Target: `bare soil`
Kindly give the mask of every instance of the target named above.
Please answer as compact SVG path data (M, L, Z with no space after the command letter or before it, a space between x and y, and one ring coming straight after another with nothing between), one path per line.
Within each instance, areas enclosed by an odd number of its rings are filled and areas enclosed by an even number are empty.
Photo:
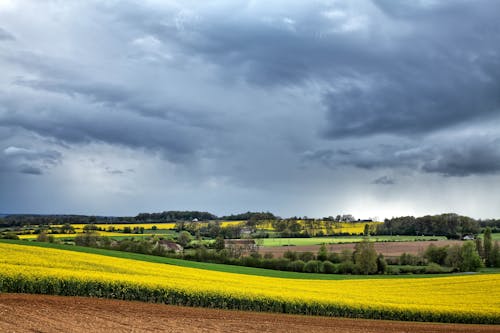
M462 244L462 241L448 240L442 240L440 241L425 241L403 242L378 242L374 243L375 250L387 257L394 257L399 256L404 252L413 254L417 254L424 251L431 243L437 246L441 246L458 244ZM259 252L263 254L268 253L272 253L276 257L282 257L286 251L307 252L312 252L316 253L319 249L321 245L310 245L306 246L288 246L266 247L261 247ZM354 250L355 244L351 243L347 244L333 244L327 245L327 249L331 252L337 252L339 253L346 249Z
M382 333L403 332L419 332L438 333L461 332L496 333L500 332L500 326L426 323L335 318L235 311L184 307L156 304L78 297L71 297L19 294L0 294L0 332L66 332L70 333L105 332L348 332Z

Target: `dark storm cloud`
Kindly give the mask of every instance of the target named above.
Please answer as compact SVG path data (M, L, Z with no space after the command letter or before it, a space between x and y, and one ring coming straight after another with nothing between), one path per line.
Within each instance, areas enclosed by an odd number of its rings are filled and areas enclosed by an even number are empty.
M500 3L488 1L469 1L428 3L423 1L395 3L384 1L375 1L376 7L363 3L354 9L347 4L315 2L302 5L293 4L286 10L269 9L273 15L267 16L251 6L232 7L232 14L201 9L192 12L175 25L146 20L142 28L161 40L173 41L187 54L200 56L222 68L222 76L244 79L258 85L300 85L305 81L321 81L325 88L323 99L327 121L322 133L329 138L352 136L368 136L379 133L394 133L405 135L423 134L479 118L497 116L500 109L500 27L497 23Z
M175 42L180 51L190 56L195 55L220 66L223 71L222 77L233 80L242 78L252 83L265 86L282 85L300 85L307 80L323 79L352 72L356 66L364 68L373 56L371 49L360 44L355 32L353 37L349 32L358 17L351 17L343 10L348 10L346 5L315 2L307 3L286 3L287 9L270 3L267 13L262 7L249 5L245 3L225 5L226 9L231 10L231 16L225 11L214 11L204 7L188 12L167 12L173 23L169 24L164 18L144 20L141 16L152 17L151 12L145 11L137 11L132 14L126 13L125 18L133 17L141 28L161 40L168 42ZM334 19L328 18L330 11L339 16Z
M126 146L136 148L141 148L159 151L167 158L173 160L181 160L194 153L200 145L201 140L199 134L169 121L158 121L153 118L146 118L122 111L101 109L97 107L89 108L73 105L73 112L65 113L62 106L53 105L50 109L43 109L36 115L19 112L12 112L0 117L1 126L19 128L36 133L44 137L55 138L65 144L84 144L94 142L101 142Z
M458 145L453 145L439 151L434 152L433 158L426 160L422 167L423 171L431 173L439 173L445 176L466 176L474 174L491 174L500 172L500 139L489 141L484 140L468 142L462 142Z
M0 164L1 162L0 172L19 172L24 174L41 175L46 171L56 166L62 162L62 154L55 150L39 150L23 148L23 147L10 146L5 148L0 156Z
M28 88L37 94L27 100L0 93L0 97L5 113L0 112L0 126L18 128L34 132L44 137L54 138L64 144L71 143L75 144L100 142L158 151L166 159L177 162L188 161L209 144L214 131L224 131L226 126L216 115L208 113L206 109L171 101L161 95L171 84L167 78L162 78L158 83L165 82L166 86L161 90L148 88L149 82L142 84L101 80L89 73L78 71L78 65L73 61L24 51L20 52L13 51L11 55L0 55L7 61L38 75L38 79L17 77L10 83L15 87Z
M381 185L393 185L396 183L395 180L390 177L386 176L382 176L372 181L372 184Z
M19 172L23 173L24 174L38 175L42 175L43 173L41 169L40 168L28 165L23 165L22 167L21 165Z
M367 75L367 82L355 83L350 86L327 94L324 101L328 111L329 126L325 131L326 135L332 138L346 136L367 136L378 133L396 133L400 135L408 135L426 133L477 118L497 116L500 109L500 62L499 58L500 30L495 13L500 10L499 3L482 2L483 6L476 2L438 2L433 6L426 6L424 2L402 2L398 3L379 1L379 5L391 16L403 20L411 26L412 31L402 38L393 41L393 50L384 50L386 62L372 62L371 75ZM377 46L376 40L371 46Z
M500 139L484 137L465 137L449 143L426 143L416 146L377 145L368 149L364 148L342 149L332 150L328 149L308 152L304 155L304 160L318 162L330 168L337 168L342 165L353 166L367 170L388 168L389 169L407 169L429 173L437 173L449 177L453 176L460 177L475 175L500 173Z
M139 114L146 117L160 118L181 125L200 129L223 130L221 126L203 112L183 109L168 102L163 100L153 101L155 96L147 95L143 96L141 91L134 90L127 86L101 82L91 81L75 77L57 80L53 79L37 80L17 79L14 84L42 91L57 93L66 95L72 98L78 98L82 97L82 102L99 105L112 109L117 109Z
M304 1L145 1L132 0L124 2L102 1L68 2L63 6L36 1L14 2L0 9L0 189L20 184L11 196L0 190L0 207L24 207L26 194L40 193L38 207L91 207L108 215L112 202L118 212L124 208L138 211L162 209L168 200L170 208L204 209L217 211L284 208L279 214L306 214L301 205L317 208L336 201L338 211L359 206L359 188L377 210L380 205L378 194L370 198L370 191L386 190L399 198L404 194L399 183L400 176L411 174L416 188L407 202L422 204L428 199L414 200L415 192L427 193L430 177L445 191L447 184L461 184L483 200L494 195L481 193L481 183L500 177L500 155L498 127L500 120L500 47L499 2L489 1ZM59 197L46 204L44 184L58 184ZM98 201L94 188L101 189ZM401 211L407 207L401 198Z
M497 4L481 6L471 2L430 6L423 2L390 5L380 0L374 6L369 3L350 5L332 2L292 3L285 10L275 4L264 10L259 6L220 3L220 8L196 5L186 9L167 5L159 8L130 3L126 6L101 5L101 9L111 11L114 19L124 31L121 35L145 35L190 59L200 58L217 65L220 77L233 79L243 78L257 85L300 85L310 81L320 82L327 123L319 129L325 137L368 136L379 133L410 135L437 130L473 119L497 115L500 107L500 59L497 54L500 43L500 27L494 24ZM70 65L58 66L57 59L46 60L37 55L12 58L10 60L39 71L45 76L57 78L17 79L17 84L76 97L82 96L88 101L112 108L150 116L167 118L168 131L178 132L177 125L215 129L215 124L205 112L179 112L176 106L158 100L154 92L139 97L136 87L104 83L75 75ZM142 144L132 130L129 139L118 140L125 134L115 128L97 129L73 128L57 131L64 140L75 141L93 139L134 146L146 146L149 139L152 147L166 147L175 152L194 152L193 142L181 142L190 136L187 132L175 133L176 141L146 134ZM48 134L49 130L38 128L37 132ZM17 122L24 128L35 127Z

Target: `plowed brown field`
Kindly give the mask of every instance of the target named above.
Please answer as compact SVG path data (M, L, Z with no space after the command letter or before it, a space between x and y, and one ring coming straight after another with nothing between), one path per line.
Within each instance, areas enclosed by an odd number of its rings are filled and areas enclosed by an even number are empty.
M419 332L439 333L459 332L500 333L500 326L423 323L334 318L234 311L184 307L156 304L78 297L70 297L18 294L0 294L0 332L142 332L340 332L364 332L368 333Z
M442 246L458 244L463 244L463 241L445 240L442 241L426 241L404 242L378 242L374 243L375 250L387 257L394 257L399 256L404 252L413 254L417 254L424 251L431 243L437 246ZM306 246L287 246L265 247L260 247L260 253L264 254L268 252L271 253L276 257L282 257L286 251L306 252L310 251L315 253L319 251L320 245L310 245ZM355 244L351 243L346 244L333 244L327 245L328 251L340 253L342 250L347 249L354 250Z

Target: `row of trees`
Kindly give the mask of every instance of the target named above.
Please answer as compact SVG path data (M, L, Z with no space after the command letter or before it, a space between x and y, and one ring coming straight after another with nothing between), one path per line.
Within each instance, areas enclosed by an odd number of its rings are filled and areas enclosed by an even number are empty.
M20 215L10 215L0 218L0 227L21 227L27 225L47 225L47 226L55 224L78 224L101 223L134 223L134 217L119 217L97 216L73 215L26 215L22 214Z
M196 211L166 211L158 213L140 213L135 217L135 221L142 222L166 222L187 221L191 221L195 219L202 221L212 220L216 220L218 217L215 215L208 212Z
M199 247L195 250L181 254L170 254L168 255L183 259L252 267L288 271L314 273L337 274L382 274L386 273L388 267L383 255L376 253L371 243L367 241L358 244L355 251L346 251L341 254L333 253L328 252L326 246L322 246L317 254L310 252L296 252L290 251L286 252L283 258L274 258L270 252L263 255L255 251L246 256L241 256L241 252L233 252L223 246L217 246L217 241L213 250L203 247ZM375 261L371 262L374 257Z
M269 212L250 212L220 217L208 212L198 211L165 211L154 213L140 213L134 217L132 216L124 216L120 217L108 216L66 215L48 215L26 214L16 214L0 217L0 227L19 227L27 225L36 225L69 224L90 224L95 223L104 224L119 223L166 222L189 221L196 219L200 221L223 220L243 220L248 221L271 220L278 219L275 215Z
M194 222L188 222L180 221L176 223L174 230L178 232L185 231L189 232L190 234L199 238L204 237L214 239L219 236L223 238L230 239L236 239L241 237L243 226L239 225L229 225L224 227L223 228L219 222L212 221L205 224L201 224Z
M397 217L385 220L383 224L377 227L376 233L380 235L426 235L431 236L436 235L445 236L452 239L458 239L468 234L478 234L480 231L480 226L478 222L470 217L459 215L452 213L447 214L433 215L428 215L416 218L412 216Z
M488 227L490 227L491 231L495 233L499 233L500 231L500 219L485 219L483 220L478 220L480 227L485 229Z
M424 256L429 262L444 266L452 267L456 271L466 272L471 271L476 271L484 265L474 242L470 241L466 241L463 245L458 245L439 247L431 244L426 250Z
M500 245L498 241L493 242L492 237L492 231L490 227L487 227L484 233L483 241L480 238L476 239L476 245L478 252L484 263L486 267L500 267Z
M274 220L279 218L275 216L275 215L269 212L251 212L247 211L249 212L238 214L234 214L226 216L221 217L222 220L231 221L238 221L243 220L248 221L252 220L256 221L263 220Z

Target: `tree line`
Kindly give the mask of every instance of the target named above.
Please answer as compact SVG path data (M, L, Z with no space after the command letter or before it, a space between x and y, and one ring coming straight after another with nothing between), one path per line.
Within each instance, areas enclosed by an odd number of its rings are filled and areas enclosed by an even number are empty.
M409 216L397 217L385 220L383 224L378 226L376 232L379 235L414 235L437 236L445 236L451 239L459 239L468 234L474 235L480 233L481 229L480 224L475 220L469 217L451 213L436 215L428 215L420 217Z
M106 216L84 215L60 215L54 214L50 215L36 214L13 214L0 217L0 227L12 227L28 225L74 224L88 224L97 223L102 224L125 223L159 223L166 222L189 221L197 220L200 221L223 220L229 221L236 220L250 220L277 219L275 215L269 212L250 212L220 217L209 212L197 211L164 211L155 213L140 213L135 216Z

